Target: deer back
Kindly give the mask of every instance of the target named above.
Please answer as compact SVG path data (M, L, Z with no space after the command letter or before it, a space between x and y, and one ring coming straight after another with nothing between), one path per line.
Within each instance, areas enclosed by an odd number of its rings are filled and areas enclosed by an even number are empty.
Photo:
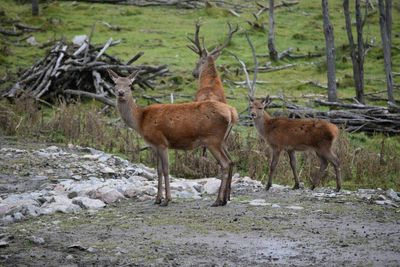
M272 146L279 147L283 149L287 149L304 150L310 148L317 148L325 144L331 144L337 137L339 132L337 126L324 120L312 119L300 119L278 118L265 120L265 130L264 137Z
M203 102L197 102L181 104L156 104L143 108L140 126L141 133L146 141L151 144L165 146L165 147L183 149L192 149L198 146L206 144L210 142L222 142L225 137L227 131L231 125L237 122L238 116L236 110L232 107L220 102L212 101L207 101Z

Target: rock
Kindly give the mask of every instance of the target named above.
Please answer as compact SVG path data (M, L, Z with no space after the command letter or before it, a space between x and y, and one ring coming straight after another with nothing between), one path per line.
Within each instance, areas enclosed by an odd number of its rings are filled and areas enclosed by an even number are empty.
M90 248L87 248L86 252L87 251L90 253L96 253L97 251L97 249L92 247L88 247Z
M108 187L103 187L101 188L96 190L90 193L89 194L90 197L93 198L99 199L107 204L109 204L126 198L119 192L115 189Z
M249 205L256 206L266 206L271 204L269 203L268 203L264 200L266 199L254 199L250 201L249 204Z
M0 217L1 217L8 213L11 208L11 206L9 205L4 204L0 204Z
M45 240L43 238L34 236L33 235L27 239L29 239L29 240L38 245L41 245L45 243Z
M361 194L373 194L377 191L374 189L358 189L357 192Z
M26 40L27 43L33 46L37 46L39 44L36 40L34 36L32 36L27 39Z
M92 155L94 154L85 154L87 155L83 155L81 158L83 159L92 160L94 161L99 159L100 157L100 155L98 154Z
M80 175L75 175L71 176L72 179L77 180L81 180L82 178L82 176Z
M399 197L398 193L397 193L392 189L388 189L386 192L386 196L395 201L400 201L400 197Z
M74 259L73 255L69 254L70 255L67 255L65 259L68 260L73 260Z
M153 186L149 185L148 186L144 186L139 189L146 195L151 196L155 196L157 193L157 188Z
M0 240L0 248L4 247L8 247L9 246L9 242L5 240Z
M137 197L143 194L143 193L140 189L133 185L128 185L125 189L125 191L123 193L124 196L128 198L132 198Z
M107 174L115 174L115 170L107 166L101 170L102 173Z
M23 219L24 217L24 216L21 212L17 212L13 214L14 220L15 221L19 221Z
M204 184L203 188L205 193L210 195L212 194L216 194L218 192L221 182L221 180L214 178L208 178L206 183Z
M297 206L291 205L293 206L286 206L287 209L298 210L303 210L304 208L305 207Z
M60 147L55 146L50 146L45 149L45 150L53 152L57 152L62 149L58 148Z
M78 196L78 193L75 191L71 191L73 192L69 192L67 196L68 196L69 199L72 199Z
M386 200L387 198L383 195L379 195L375 198L378 200Z
M272 206L270 207L275 208L280 208L281 206L277 204L272 204Z
M87 197L77 197L71 201L73 203L80 206L83 209L99 209L105 207L106 205L104 202L98 199L91 199Z
M70 199L66 196L62 195L58 195L51 198L50 202L46 202L44 205L43 203L41 211L44 214L48 214L56 212L68 213L77 212L82 209L77 205L73 204L71 199Z

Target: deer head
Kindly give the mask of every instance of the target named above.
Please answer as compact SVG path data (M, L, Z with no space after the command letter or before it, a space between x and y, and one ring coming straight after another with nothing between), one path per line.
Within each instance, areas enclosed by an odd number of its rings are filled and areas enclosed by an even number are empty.
M261 100L255 100L253 97L249 96L250 104L250 115L253 119L260 118L262 117L264 113L264 109L267 108L272 101L273 100L269 98L269 95L267 95L266 98L260 101Z
M107 69L107 71L114 82L115 84L115 88L114 88L118 101L125 101L130 98L132 97L131 89L131 85L135 80L140 71L140 70L137 71L132 73L127 77L121 77L113 71L111 69Z
M226 39L223 44L216 47L210 52L206 48L204 43L204 39L202 38L202 45L200 42L199 33L201 25L197 20L195 27L195 33L193 38L187 37L191 43L190 45L187 45L187 47L197 54L199 58L192 73L193 77L198 78L203 70L207 67L209 63L213 63L219 56L224 48L228 45L232 38L233 34L239 30L238 25L233 29L230 23L228 23L229 30Z

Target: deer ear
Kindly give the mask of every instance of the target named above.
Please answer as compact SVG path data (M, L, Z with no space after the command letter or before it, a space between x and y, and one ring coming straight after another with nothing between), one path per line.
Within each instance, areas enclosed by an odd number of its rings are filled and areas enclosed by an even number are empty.
M134 82L140 71L140 69L130 74L127 78L130 80L131 84Z
M119 75L115 73L115 72L110 69L107 69L107 71L110 77L114 82L115 84L118 79L119 77Z
M263 107L267 107L272 101L272 98L271 100L268 94L266 97L262 102L262 104L265 106Z
M217 51L219 50L216 51L213 53L211 55L214 61L220 56L221 52L222 51Z

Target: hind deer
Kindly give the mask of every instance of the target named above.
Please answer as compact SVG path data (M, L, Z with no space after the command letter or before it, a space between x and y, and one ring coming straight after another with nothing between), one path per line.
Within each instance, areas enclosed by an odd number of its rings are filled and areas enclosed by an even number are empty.
M320 161L320 171L316 178L313 178L311 190L319 185L321 179L324 175L329 162L334 166L336 177L336 190L340 192L341 184L340 163L338 158L332 150L332 146L340 131L337 126L324 120L316 119L292 119L280 117L276 118L271 118L268 113L263 110L272 102L268 95L264 100L260 101L250 97L250 114L253 119L255 127L260 135L269 145L272 149L272 159L270 165L268 181L266 187L267 191L272 185L272 178L279 160L279 157L282 151L286 151L288 154L295 181L294 189L299 189L299 180L296 169L296 162L295 151L300 151L311 150L315 151Z
M222 175L221 183L218 194L217 199L212 206L224 206L229 198L232 175L233 164L224 146L224 142L232 127L238 120L238 115L236 109L223 103L212 101L196 102L180 104L156 104L145 107L139 107L133 98L130 86L134 81L139 71L126 77L121 77L110 69L108 72L115 84L115 92L117 96L117 108L124 122L139 133L156 154L157 160L158 188L155 204L160 204L166 207L171 198L169 175L168 149L190 150L200 146L205 146L212 154L218 162L222 169L223 173L227 172L227 176ZM165 184L165 198L163 202L162 181L163 176Z
M199 38L200 24L198 21L195 26L196 26L195 33L193 38L188 38L192 44L188 45L188 49L189 48L199 56L199 58L196 64L195 68L192 72L192 74L195 78L199 78L199 84L197 92L195 96L195 101L215 100L223 103L227 103L226 102L223 85L216 68L215 63L221 52L230 42L234 33L238 32L238 25L233 29L231 25L228 23L229 30L226 39L223 44L215 48L210 52L206 49L203 42L203 47L201 46Z

